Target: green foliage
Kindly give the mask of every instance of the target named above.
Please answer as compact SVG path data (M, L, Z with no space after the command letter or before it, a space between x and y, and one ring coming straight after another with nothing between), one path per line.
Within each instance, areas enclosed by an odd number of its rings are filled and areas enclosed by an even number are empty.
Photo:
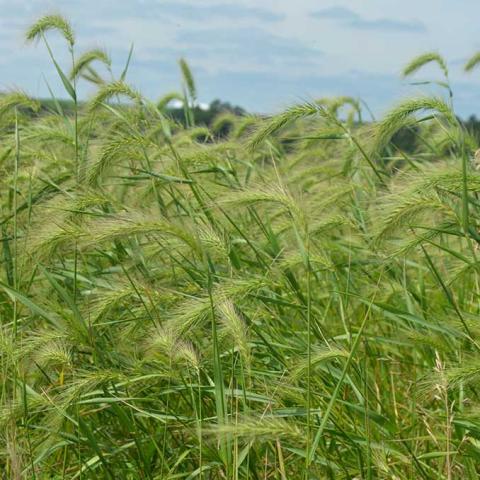
M66 83L73 93L71 102L51 101L36 102L17 92L0 97L0 468L5 478L68 479L355 479L474 479L480 475L480 379L479 310L480 180L473 155L479 143L469 132L477 124L459 122L448 99L426 97L404 100L378 122L365 123L359 100L341 97L300 104L270 118L247 116L233 106L215 101L202 121L185 63L183 101L190 101L180 113L168 108L168 102L181 96L168 94L154 105L121 78L99 83L92 100L76 103L76 82ZM92 75L91 62L109 63L103 53L92 50L77 59L71 78ZM58 18L47 17L30 29L32 39L55 27L74 36Z

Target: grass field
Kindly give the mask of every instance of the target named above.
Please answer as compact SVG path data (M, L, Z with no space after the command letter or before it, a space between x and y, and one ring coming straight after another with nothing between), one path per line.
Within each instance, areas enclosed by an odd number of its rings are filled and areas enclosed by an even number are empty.
M62 17L46 16L26 32L52 60L73 106L67 114L53 98L48 113L20 91L0 96L0 309L1 329L0 468L5 479L282 479L476 479L480 473L480 248L480 177L474 156L478 143L455 116L446 63L438 54L422 55L405 68L406 77L428 64L437 64L443 96L403 99L380 121L372 121L365 105L347 96L296 105L273 117L220 115L208 129L195 121L196 86L187 63L180 61L183 83L179 91L152 103L128 84L128 62L121 77L107 82L100 72L111 67L105 51L77 52L72 29ZM47 41L50 34L63 35L73 65L58 65ZM165 112L170 99L184 98L185 122L177 124ZM96 83L98 92L86 103L77 103L77 83ZM417 147L407 154L394 143L400 131L413 133ZM478 55L466 65L469 71L480 62Z

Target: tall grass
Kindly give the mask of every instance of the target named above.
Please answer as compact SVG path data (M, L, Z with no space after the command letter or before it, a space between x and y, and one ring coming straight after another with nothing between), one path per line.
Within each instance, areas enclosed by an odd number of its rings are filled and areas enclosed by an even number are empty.
M65 88L76 105L71 116L55 101L53 111L38 113L38 104L19 91L0 96L0 223L2 228L0 284L1 354L0 463L6 479L63 479L434 479L477 478L480 472L479 313L480 176L468 161L479 145L455 117L446 62L437 54L422 55L405 68L406 76L428 63L437 62L445 79L447 99L427 97L402 101L377 123L364 123L361 103L352 98L324 99L296 106L272 118L222 116L217 123L231 122L229 137L218 138L214 127L195 126L196 85L186 61L180 61L184 93L171 93L152 103L126 81L128 64L119 78L113 78L109 57L99 50L76 54L73 30L64 18L50 15L33 24L26 37L43 41ZM65 37L73 65L59 66L46 37L56 33ZM399 150L392 139L401 128L414 131L419 145L412 154ZM186 128L170 119L164 107L173 99L184 98ZM77 102L77 81L97 85L97 91L86 105ZM478 63L478 54L466 65L469 71ZM110 78L104 78L93 65L106 69Z

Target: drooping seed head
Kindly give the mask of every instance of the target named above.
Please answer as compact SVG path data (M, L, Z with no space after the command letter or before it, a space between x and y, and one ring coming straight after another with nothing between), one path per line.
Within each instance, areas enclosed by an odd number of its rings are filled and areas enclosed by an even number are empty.
M74 32L69 22L63 17L57 14L47 15L42 17L29 28L26 33L26 41L34 41L41 37L48 31L53 30L59 32L65 39L72 48L76 40L75 39Z

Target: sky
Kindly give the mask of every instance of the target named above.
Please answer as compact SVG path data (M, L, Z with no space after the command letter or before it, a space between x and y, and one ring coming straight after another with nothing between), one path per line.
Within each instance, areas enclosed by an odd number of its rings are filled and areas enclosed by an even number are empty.
M132 42L135 50L126 80L153 100L168 92L179 89L180 81L178 58L185 57L194 73L200 101L207 102L217 98L239 105L252 112L273 113L294 103L326 96L347 95L361 98L378 117L406 96L428 93L428 86L411 85L412 81L441 80L441 74L434 68L428 68L409 81L400 79L402 67L414 56L429 51L438 51L447 61L454 93L454 104L458 114L465 117L475 113L480 117L480 69L469 74L462 72L467 59L480 49L479 23L480 3L476 0L166 0L0 0L0 91L19 88L34 96L49 97L48 84L59 97L65 96L43 45L27 44L24 40L25 29L40 16L49 13L60 13L69 19L76 33L78 53L93 47L105 48L112 58L114 73L119 74L123 69ZM48 36L55 55L68 72L69 62L65 44L57 34ZM84 83L81 87L81 97L86 98L93 93L92 87Z

